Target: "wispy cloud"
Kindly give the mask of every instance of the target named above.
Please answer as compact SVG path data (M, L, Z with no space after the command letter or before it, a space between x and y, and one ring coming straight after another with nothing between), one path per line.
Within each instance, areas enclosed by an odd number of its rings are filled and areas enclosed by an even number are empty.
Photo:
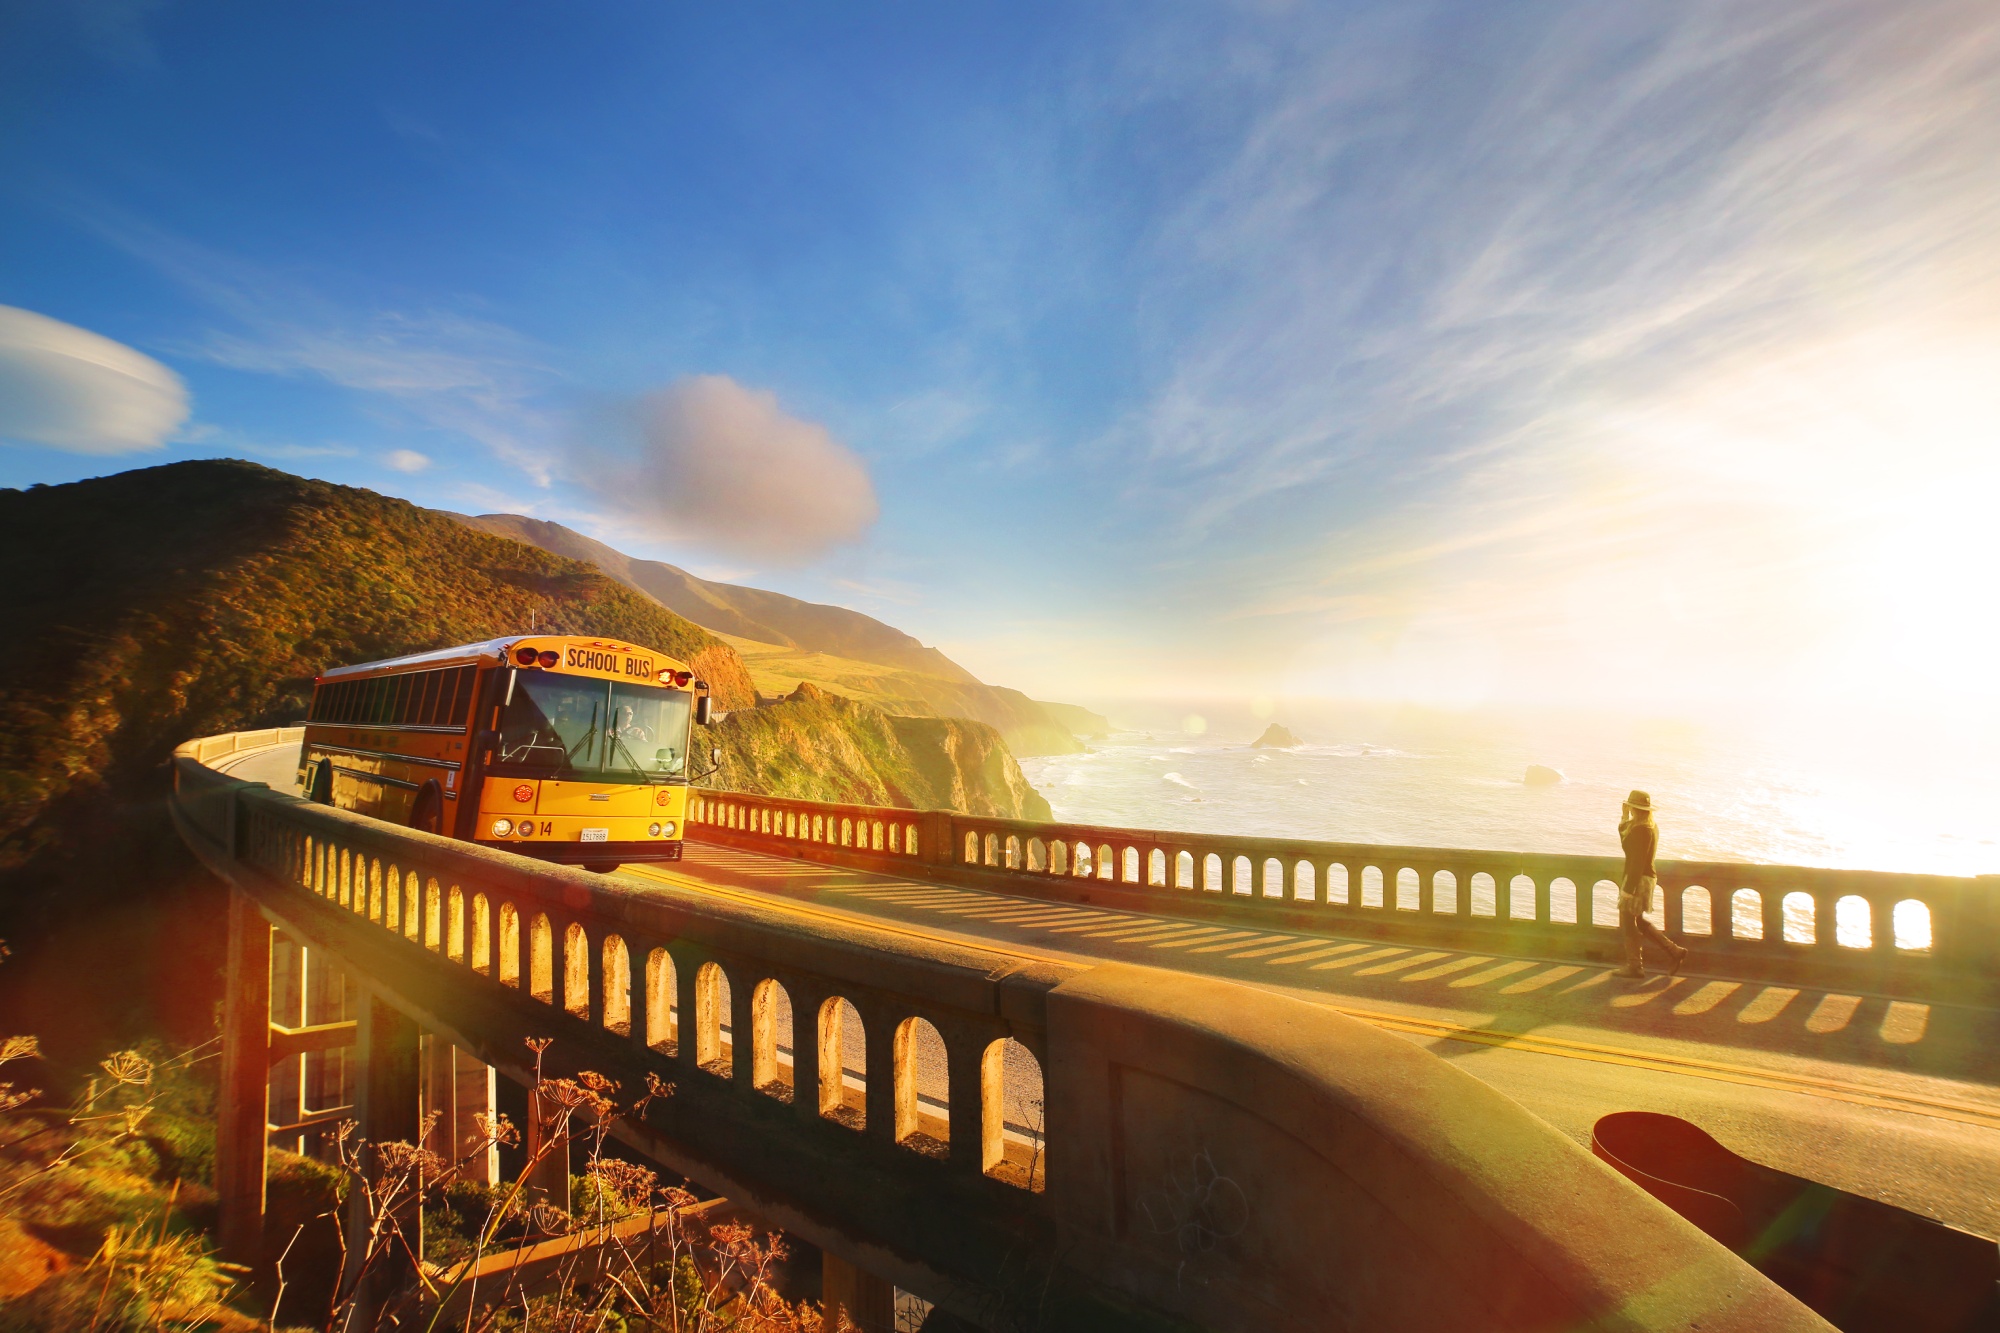
M562 379L538 344L502 324L449 310L355 309L296 279L99 210L91 219L98 232L200 298L216 316L215 326L176 345L180 355L239 370L328 382L396 406L415 422L478 442L544 487L551 482L550 463L563 423L547 401Z
M251 457L283 462L325 458L357 457L360 451L353 446L339 443L302 444L290 441L271 440L210 422L194 421L175 433L172 443L222 450Z
M1888 507L1902 533L1917 520L1884 493L1983 481L2000 352L2000 11L1960 0L1901 5L1850 3L1407 7L1242 27L1207 65L1155 42L1123 84L1136 116L1195 107L1236 144L1147 240L1153 290L1141 306L1159 380L1103 446L1125 461L1126 506L1213 552L1194 580L1218 602L1289 624L1266 641L1296 646L1301 687L1359 688L1344 662L1372 662L1367 689L1407 687L1421 657L1452 691L1573 690L1579 680L1625 678L1633 692L1723 688L1754 664L1759 688L1866 633L1848 608L1860 551L1852 524ZM1619 667L1620 638L1666 622L1707 636L1706 664L1674 646Z
M1692 6L1540 6L1479 14L1413 7L1369 25L1321 24L1308 40L1292 26L1265 63L1207 77L1208 98L1249 100L1237 152L1196 188L1151 239L1157 293L1147 306L1165 377L1122 433L1166 487L1213 476L1212 513L1350 466L1406 468L1514 428L1559 396L1636 381L1645 387L1836 306L1881 300L1881 283L1971 265L1990 280L1993 255L1982 237L1995 212L1992 112L1996 102L1995 16L1973 4L1801 6L1711 4Z

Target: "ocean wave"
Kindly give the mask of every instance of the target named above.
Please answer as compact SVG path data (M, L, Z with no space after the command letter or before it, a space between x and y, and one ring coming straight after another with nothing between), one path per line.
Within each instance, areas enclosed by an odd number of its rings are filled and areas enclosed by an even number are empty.
M1162 775L1162 781L1175 784L1190 790L1197 790L1192 783L1188 782L1179 772L1169 772Z
M1303 745L1296 747L1289 747L1287 752L1316 757L1352 758L1415 759L1423 756L1391 747L1362 744L1336 744L1332 745Z

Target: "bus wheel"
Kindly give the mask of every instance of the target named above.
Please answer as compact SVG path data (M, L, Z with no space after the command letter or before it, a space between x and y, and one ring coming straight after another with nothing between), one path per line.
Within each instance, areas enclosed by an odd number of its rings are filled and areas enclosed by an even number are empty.
M308 799L318 804L331 805L333 798L333 766L330 759L322 758L314 766L309 780Z
M586 869L601 874L606 874L614 872L619 869L620 863L593 862L587 864Z
M435 779L426 782L416 795L409 821L409 827L414 830L434 834L441 834L442 812L442 794Z

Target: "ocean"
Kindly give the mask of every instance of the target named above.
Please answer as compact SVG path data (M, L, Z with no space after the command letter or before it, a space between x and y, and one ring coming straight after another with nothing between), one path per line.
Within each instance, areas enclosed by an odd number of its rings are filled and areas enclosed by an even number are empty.
M1616 855L1620 804L1634 787L1651 792L1662 834L1661 857L1964 875L2000 873L2000 784L1990 728L1886 718L1747 719L1704 725L1538 710L1463 712L1325 705L1251 709L1193 701L1110 701L1097 706L1120 728L1079 754L1025 758L1021 768L1060 819L1119 826L1370 843ZM1286 726L1301 743L1284 748L1252 748L1268 719ZM1523 781L1531 763L1560 771L1561 782L1539 787Z

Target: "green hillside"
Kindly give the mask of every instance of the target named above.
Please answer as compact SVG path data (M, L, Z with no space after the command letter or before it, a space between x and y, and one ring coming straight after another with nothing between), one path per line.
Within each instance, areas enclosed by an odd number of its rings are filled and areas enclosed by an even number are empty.
M1016 690L797 648L790 648L723 634L745 663L761 697L782 697L801 683L811 683L896 715L970 719L994 727L1016 755L1075 753L1084 746L1042 706Z
M798 798L923 809L949 809L996 817L1046 820L1052 817L1047 802L1028 784L997 731L984 724L957 718L897 716L803 683L783 701L729 714L713 729L725 755L717 786Z

